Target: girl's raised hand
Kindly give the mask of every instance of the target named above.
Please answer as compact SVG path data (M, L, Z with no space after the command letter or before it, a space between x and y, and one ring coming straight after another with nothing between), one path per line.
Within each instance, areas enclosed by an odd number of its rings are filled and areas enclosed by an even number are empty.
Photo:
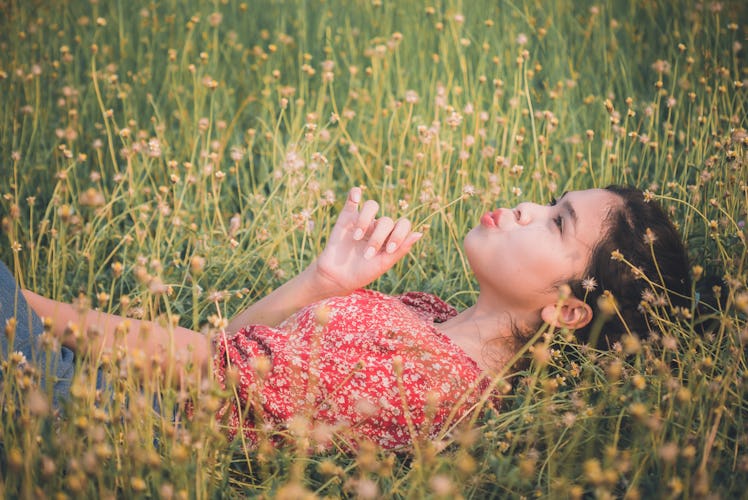
M313 265L323 287L331 287L332 293L337 295L346 294L358 288L368 285L389 269L408 252L414 243L421 237L422 233L411 231L411 222L404 218L394 221L388 217L375 218L380 205L376 201L368 200L359 208L361 200L361 188L355 187L350 190L345 204L330 234L326 246Z

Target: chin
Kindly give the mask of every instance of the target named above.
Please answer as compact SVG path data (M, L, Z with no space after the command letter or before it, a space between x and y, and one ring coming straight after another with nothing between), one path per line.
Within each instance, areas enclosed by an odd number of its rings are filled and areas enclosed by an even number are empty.
M486 245L481 245L480 236L474 233L480 229L478 228L473 228L465 237L463 241L463 246L468 264L473 274L475 274L476 264L480 269L480 259L482 247Z
M463 240L463 247L467 253L478 252L486 251L485 250L489 244L490 239L489 231L481 225L477 225L470 230L465 236Z
M467 233L463 239L463 247L468 258L470 261L470 255L474 246L476 245L478 237L475 233L479 230L479 226L473 228Z
M469 244L474 243L474 240L479 239L483 229L481 225L477 225L469 230L465 236L463 240L463 245L466 249Z

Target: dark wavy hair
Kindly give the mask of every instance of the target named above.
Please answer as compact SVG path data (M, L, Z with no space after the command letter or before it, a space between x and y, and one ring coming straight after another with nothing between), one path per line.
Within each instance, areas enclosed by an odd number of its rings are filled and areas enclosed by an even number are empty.
M609 186L605 189L620 197L624 203L609 214L606 224L607 229L593 250L589 265L584 276L568 283L574 295L592 307L594 313L592 322L575 333L581 341L591 342L600 348L607 349L623 335L629 332L643 338L648 337L653 328L648 319L646 312L648 306L661 307L676 315L690 309L692 293L688 257L684 244L677 230L657 202L646 198L640 190L631 187ZM601 315L609 319L600 330L599 319ZM606 300L602 294L611 294L615 301Z

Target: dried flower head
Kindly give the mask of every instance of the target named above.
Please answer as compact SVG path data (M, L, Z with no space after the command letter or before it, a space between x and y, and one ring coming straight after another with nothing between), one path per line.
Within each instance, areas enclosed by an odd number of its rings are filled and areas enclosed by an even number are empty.
M583 278L581 285L584 290L589 293L590 292L594 291L597 287L598 285L596 279L593 277L588 277L584 279Z
M646 228L644 238L643 236L643 241L645 245L650 246L655 242L657 238L651 228Z

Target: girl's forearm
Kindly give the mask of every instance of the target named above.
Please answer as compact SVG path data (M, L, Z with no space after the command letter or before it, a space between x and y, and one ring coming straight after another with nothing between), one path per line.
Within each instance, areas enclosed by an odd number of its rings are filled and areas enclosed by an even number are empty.
M255 324L269 326L276 326L298 310L314 302L340 294L345 292L336 288L328 281L320 278L316 268L316 262L313 263L298 275L233 317L226 328L226 333L234 333L245 326Z
M31 307L38 315L51 323L51 331L63 344L79 354L87 353L94 357L98 357L103 353L122 346L128 353L134 354L140 351L146 358L149 366L152 359L160 359L162 370L166 373L175 368L180 374L187 365L194 364L203 373L209 365L212 349L209 338L199 333L182 327L167 328L153 322L127 318L90 309L81 309L75 305L52 300L24 289L24 296Z
M359 211L362 193L358 186L350 190L344 206L328 238L325 248L313 263L297 276L232 318L226 330L230 334L249 324L275 326L300 309L314 302L338 295L345 295L356 289L370 284L406 255L412 246L423 234L411 232L411 221L402 218L395 222L389 217L375 218L380 205L372 200L367 200Z

